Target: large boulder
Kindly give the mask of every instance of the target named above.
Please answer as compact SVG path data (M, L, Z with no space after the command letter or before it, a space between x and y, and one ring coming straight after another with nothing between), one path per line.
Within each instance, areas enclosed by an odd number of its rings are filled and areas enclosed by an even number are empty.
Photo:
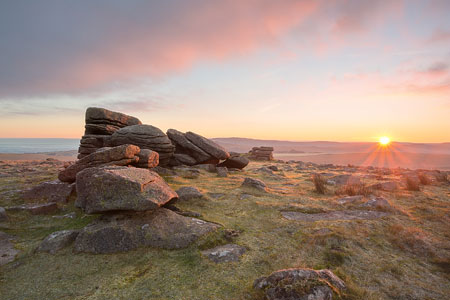
M140 148L134 145L125 144L117 147L108 147L102 148L91 154L77 161L60 172L58 176L59 180L66 182L75 182L77 173L87 168L112 165L125 166L139 161L138 155L140 151Z
M143 149L149 149L158 152L159 156L159 163L162 167L168 165L170 159L173 155L175 147L165 133L158 128L150 125L135 125L118 129L111 137L111 145L116 146L126 144L131 144L136 145Z
M176 148L176 153L187 155L194 159L195 163L201 163L207 161L211 159L211 155L207 153L199 147L193 143L186 137L184 133L174 129L170 129L166 132L168 136ZM179 159L180 162L185 163Z
M170 249L177 249L186 247L203 235L217 229L219 225L192 218L183 216L164 208L160 208L153 211L134 213L124 213L113 215L105 215L95 221L83 229L78 236L75 242L74 249L76 252L101 253L111 253L129 251L143 246Z
M249 159L245 157L241 156L235 156L227 159L223 162L218 165L218 167L224 167L231 168L242 169L246 167L249 163Z
M69 183L58 180L53 180L55 181L50 181L44 182L27 190L25 190L23 195L24 199L29 201L46 200L46 202L67 202L69 198L75 187L74 184Z
M159 154L155 151L154 151L147 149L141 149L138 155L139 160L137 162L133 163L133 165L139 168L153 168L159 165Z
M224 160L230 157L230 154L222 147L216 143L204 137L192 132L187 132L185 135L188 140L195 145L213 157L220 160Z
M120 128L133 125L137 125L142 124L140 120L134 117L121 113L108 110L103 108L90 107L86 109L85 120L86 124L94 124L109 125L114 126Z
M86 213L94 213L110 211L125 210L142 211L155 209L165 204L178 196L157 173L149 170L129 167L110 166L104 167L88 168L78 173L76 180L77 195L76 206L84 209Z
M290 269L280 270L273 273L266 277L261 277L254 282L254 288L258 290L263 291L267 300L329 300L333 299L333 294L338 293L346 288L345 283L328 269L320 270L316 270L299 268L297 269Z

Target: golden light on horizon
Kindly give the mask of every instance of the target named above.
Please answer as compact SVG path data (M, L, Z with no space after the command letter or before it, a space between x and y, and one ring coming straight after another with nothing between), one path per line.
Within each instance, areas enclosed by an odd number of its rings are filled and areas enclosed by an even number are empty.
M382 146L386 146L391 142L390 138L386 136L383 136L379 138L379 142Z

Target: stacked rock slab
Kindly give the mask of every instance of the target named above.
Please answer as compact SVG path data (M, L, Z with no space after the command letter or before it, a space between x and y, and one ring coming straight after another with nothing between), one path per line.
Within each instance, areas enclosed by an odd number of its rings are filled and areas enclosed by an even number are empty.
M116 146L124 144L131 144L139 146L142 149L147 149L155 151L159 154L159 165L163 166L167 166L173 154L175 149L167 135L158 128L151 125L132 125L120 129L116 131L111 135L110 142L111 146Z
M142 124L140 120L134 117L124 114L118 112L114 112L103 108L90 107L86 110L85 121L85 133L81 139L80 144L78 158L82 158L94 152L100 148L110 146L109 141L112 134L119 129L128 126Z
M250 150L250 154L249 158L251 159L258 160L269 160L267 161L273 160L273 152L274 148L272 147L267 147L261 146L263 147L253 147L251 151Z
M225 160L231 156L224 148L212 141L198 134L191 132L184 133L174 129L169 129L166 134L175 146L175 154L171 161L171 165L178 165L182 164L187 165L191 165L211 163L216 164L221 160Z

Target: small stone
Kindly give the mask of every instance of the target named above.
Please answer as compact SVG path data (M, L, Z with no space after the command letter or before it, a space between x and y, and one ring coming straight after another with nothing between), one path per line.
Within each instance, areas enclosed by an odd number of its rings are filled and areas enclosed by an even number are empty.
M8 220L8 219L5 209L2 207L0 207L0 222L4 222Z
M57 202L66 203L71 195L75 189L75 185L65 182L59 180L50 181L44 182L25 191L23 196L25 200L32 201L40 200L44 200L48 202Z
M5 233L0 231L0 266L8 263L14 261L15 257L19 252L18 250L14 248L14 246L11 242L12 238L11 236Z
M254 188L258 190L266 192L267 191L267 187L265 183L262 181L261 180L247 177L248 178L245 178L242 184L243 187L247 187Z
M221 177L228 177L228 169L225 167L218 167L216 168L218 176Z
M347 196L339 199L336 201L340 204L345 204L357 202L363 199L363 196L361 195L357 195L353 196Z
M79 233L79 231L75 230L64 230L60 231L54 232L45 238L41 243L36 250L38 252L49 252L50 254L54 254L58 251L68 246L75 240Z
M201 253L205 256L212 261L216 263L231 262L235 262L239 261L239 258L247 251L244 247L234 244L227 244L222 246L218 246L214 248L202 251Z
M202 198L203 196L203 194L195 187L190 186L186 187L182 187L175 191L178 195L178 199L181 201L186 201L197 198Z
M223 162L218 165L218 167L225 167L229 168L242 169L246 167L249 163L249 159L245 157L241 156L232 157L234 156L231 157L227 159Z
M49 203L30 205L26 205L10 207L6 208L6 210L11 211L26 211L32 213L30 214L36 215L49 214L58 210L58 205L54 202L50 203Z

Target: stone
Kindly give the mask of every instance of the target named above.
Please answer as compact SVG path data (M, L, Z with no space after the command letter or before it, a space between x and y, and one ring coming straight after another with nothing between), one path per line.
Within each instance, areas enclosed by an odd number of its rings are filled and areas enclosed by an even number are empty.
M341 211L336 211L321 213L305 213L294 211L281 211L281 214L285 219L297 221L313 222L320 221L325 221L348 220L365 220L376 219L389 215L384 212L375 211L359 210L339 210Z
M75 185L65 182L59 180L50 181L44 182L25 191L23 195L24 199L30 201L44 200L48 202L56 202L67 203L70 196L75 190Z
M178 199L181 201L186 201L197 198L201 198L204 196L203 195L196 187L188 186L186 187L182 187L175 191L178 195Z
M133 163L133 165L139 168L155 168L159 163L159 155L157 152L147 149L141 149L137 156L138 156L139 160L138 161Z
M244 247L234 244L225 244L227 245L218 246L214 248L202 251L201 253L206 257L212 261L216 263L231 262L235 262L239 261L239 258L247 251Z
M159 156L159 164L162 166L168 166L170 159L173 155L175 147L165 133L155 126L149 125L134 125L118 129L111 137L111 145L116 146L126 144L132 144L144 149L149 149L158 152Z
M339 199L336 201L340 204L345 204L357 202L362 200L363 198L363 196L361 195L356 195L354 196L347 196Z
M216 165L214 164L199 164L195 166L195 168L204 170L211 173L216 173Z
M365 203L364 202L363 206L368 207L376 208L386 210L392 210L393 208L393 207L388 200L383 197L375 197L373 198L372 198Z
M207 153L203 150L190 141L185 135L186 134L174 129L170 129L167 131L167 135L175 146L176 148L176 153L185 154L193 158L197 163L201 163L210 159L211 155Z
M187 154L174 153L174 157L179 163L183 165L192 166L196 164L197 162L195 159Z
M218 176L221 177L228 177L228 169L225 167L218 167L216 168Z
M265 183L262 181L261 180L247 177L248 178L245 178L242 184L243 187L247 187L254 188L258 190L266 192L267 191L267 187Z
M27 205L15 206L6 208L7 211L26 211L34 215L38 215L49 214L54 212L58 210L58 206L56 202L53 202L49 203L37 204Z
M251 159L260 160L266 160L268 161L273 160L273 152L274 148L272 147L267 147L261 146L263 147L254 147L250 150L250 154L249 158Z
M91 154L77 161L60 172L58 176L59 180L66 182L74 182L76 179L77 173L87 168L105 166L114 165L121 166L125 166L139 161L139 157L137 156L141 149L137 146L128 144L125 144L120 146L109 148L111 147L102 148Z
M257 290L263 291L267 300L329 300L333 299L333 292L339 292L346 289L346 285L342 280L329 270L325 269L321 270L317 270L302 268L291 269L285 269L274 272L268 276L259 278L254 282L254 288Z
M93 107L89 107L86 111L85 118L85 124L106 124L113 125L119 127L123 127L142 124L140 120L134 117L121 113L112 111L102 108Z
M208 233L217 229L219 225L193 218L182 216L170 210L164 208L160 208L155 210L146 212L113 214L104 215L84 228L77 237L74 244L74 252L101 253L112 253L128 251L141 247L153 247L167 249L178 249L187 247L200 237Z
M14 246L11 242L12 238L11 236L5 233L0 231L0 266L8 263L14 261L14 260L16 256L19 252Z
M337 175L331 178L327 181L327 183L335 185L357 185L361 184L361 182L360 177L352 175L347 174L343 174L341 175Z
M36 249L36 252L47 252L51 254L55 254L58 251L68 246L74 242L80 231L74 230L64 230L60 231L54 232L47 236Z
M234 156L236 157L231 157L227 159L223 162L217 165L219 167L224 167L231 168L242 169L246 167L249 163L249 159L243 156Z
M388 181L390 182L385 182L373 184L374 185L369 186L370 189L388 191L394 191L398 189L399 187L398 183L394 181Z
M108 124L86 124L85 127L85 134L92 134L107 135L111 135L116 131L122 127Z
M98 167L85 169L77 174L77 195L76 206L82 208L88 214L108 211L127 210L140 211L156 209L178 196L157 173L146 169L133 168L116 166L110 166L108 167Z
M220 160L224 160L230 157L229 153L222 147L216 143L204 137L192 132L187 132L185 135L188 140L195 145L213 157Z
M271 166L267 166L267 168L273 171L279 171L279 168L278 167L274 165L269 165Z
M176 167L173 168L173 169L176 173L179 176L190 179L195 179L199 177L201 173L198 169L190 167L180 166Z
M4 208L2 207L0 207L0 222L4 222L8 220L8 217Z

